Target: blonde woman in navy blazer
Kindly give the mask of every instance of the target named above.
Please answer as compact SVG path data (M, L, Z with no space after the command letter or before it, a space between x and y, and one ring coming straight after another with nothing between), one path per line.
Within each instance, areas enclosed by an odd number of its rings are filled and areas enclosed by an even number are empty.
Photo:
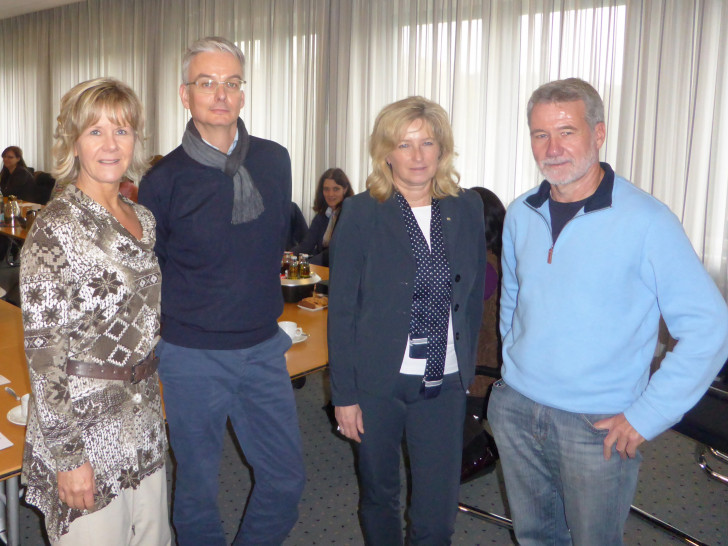
M367 181L368 192L346 199L332 243L328 332L332 401L341 434L358 443L358 464L361 481L360 515L366 543L378 546L403 544L399 501L401 492L399 475L402 437L406 439L412 479L408 540L412 544L450 544L457 509L466 389L473 378L478 333L481 320L486 262L482 201L475 192L461 189L453 166L454 152L453 138L447 114L438 104L420 97L411 97L386 106L377 118L370 142L373 170ZM448 298L447 348L441 385L431 390L440 380L424 382L425 359L412 340L413 317L432 321L430 315L415 311L413 304L418 264L427 253L438 271L450 271L429 282L431 297ZM425 342L443 348L444 319L430 324ZM420 231L413 227L415 218Z

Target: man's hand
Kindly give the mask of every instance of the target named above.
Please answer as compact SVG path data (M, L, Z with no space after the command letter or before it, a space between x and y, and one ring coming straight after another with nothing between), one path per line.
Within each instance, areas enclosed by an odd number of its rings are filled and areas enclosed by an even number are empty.
M360 443L361 439L359 435L364 433L362 412L358 404L348 406L335 406L335 415L341 434L350 439Z
M604 457L606 461L611 459L612 446L616 443L616 449L622 459L631 458L635 458L637 447L646 440L630 425L623 413L613 417L601 420L593 424L595 428L609 431L604 441Z
M58 485L59 499L71 508L82 509L92 509L94 506L94 494L96 491L94 474L93 469L88 461L83 464L83 465L73 470L65 472L57 472L57 481Z

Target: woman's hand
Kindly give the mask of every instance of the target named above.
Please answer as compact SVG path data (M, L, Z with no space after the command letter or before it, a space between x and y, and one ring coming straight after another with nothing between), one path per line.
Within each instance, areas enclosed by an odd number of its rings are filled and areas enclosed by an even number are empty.
M88 461L81 466L71 471L57 473L57 481L58 485L59 499L71 508L80 509L92 509L94 505L94 495L96 491L94 474L93 469Z
M359 435L364 433L362 412L358 404L348 406L335 406L335 415L341 434L350 439L360 443L361 439Z

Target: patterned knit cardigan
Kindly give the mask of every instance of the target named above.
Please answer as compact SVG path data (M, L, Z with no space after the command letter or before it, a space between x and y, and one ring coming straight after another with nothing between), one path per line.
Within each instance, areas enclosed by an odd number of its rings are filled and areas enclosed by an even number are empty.
M70 522L88 512L74 509L59 501L56 472L72 470L89 461L94 471L96 486L95 510L105 507L123 488L137 488L141 480L162 467L167 447L157 373L135 385L121 380L103 380L67 375L64 369L68 358L107 366L130 367L149 354L159 330L160 270L154 253L155 221L148 209L125 200L134 209L143 229L142 240L137 240L108 211L71 184L39 214L22 249L20 283L26 350L32 390L24 456L22 480L27 484L26 501L43 511L50 540L54 541L67 531Z

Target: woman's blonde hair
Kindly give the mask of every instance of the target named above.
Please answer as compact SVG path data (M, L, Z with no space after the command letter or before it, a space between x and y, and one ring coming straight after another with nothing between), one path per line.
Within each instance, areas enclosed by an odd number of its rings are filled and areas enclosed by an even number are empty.
M134 131L135 143L132 160L124 176L137 183L149 166L143 150L144 132L144 120L143 109L140 101L132 89L124 83L112 78L97 78L77 84L61 98L61 110L57 120L58 124L55 131L52 152L54 163L52 174L58 181L75 181L80 171L80 165L74 150L75 144L83 131L97 122L104 112L114 124L129 126Z
M394 181L391 169L387 163L386 158L398 145L407 129L412 122L419 119L427 123L440 147L440 155L438 167L432 183L431 195L436 198L458 195L460 191L459 182L460 176L454 168L454 140L451 126L446 112L439 104L419 96L412 96L386 106L377 116L369 144L369 149L372 160L372 171L365 182L370 195L381 202L389 198L394 190Z

